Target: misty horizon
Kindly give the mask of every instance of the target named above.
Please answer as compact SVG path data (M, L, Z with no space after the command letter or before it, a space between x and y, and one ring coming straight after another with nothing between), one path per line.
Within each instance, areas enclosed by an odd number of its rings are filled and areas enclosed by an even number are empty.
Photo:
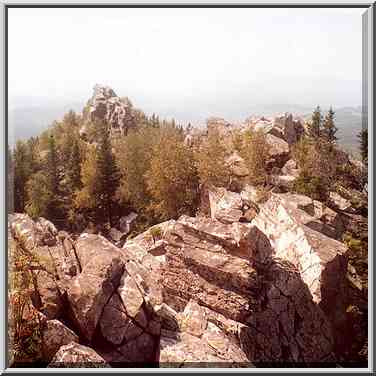
M171 118L192 113L194 117L221 116L240 121L251 107L273 104L288 104L313 108L317 105L329 107L359 106L362 102L362 9L281 9L248 9L9 9L9 109L20 107L38 107L46 105L62 105L77 102L85 103L91 97L93 86L97 83L111 86L119 96L127 96L137 108ZM27 33L17 33L21 26Z

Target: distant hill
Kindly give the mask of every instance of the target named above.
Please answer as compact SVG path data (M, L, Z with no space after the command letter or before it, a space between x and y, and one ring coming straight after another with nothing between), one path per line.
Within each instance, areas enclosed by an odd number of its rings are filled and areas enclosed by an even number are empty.
M9 111L9 145L13 145L18 140L23 140L33 136L37 136L51 125L53 121L61 119L65 113L71 109L79 113L85 105L81 102L73 102L65 105L49 104L38 106L21 106L14 108ZM333 108L336 112L336 123L338 130L339 143L344 148L355 155L359 155L357 134L360 132L362 124L361 111L361 106L351 107ZM274 115L285 112L290 112L296 115L302 115L306 120L310 118L313 108L306 106L290 104L267 104L265 105L255 105L247 106L246 110L242 111L241 115L238 120L242 120L251 115ZM170 115L186 124L189 120L189 114L183 112ZM195 119L193 115L191 119L195 124Z

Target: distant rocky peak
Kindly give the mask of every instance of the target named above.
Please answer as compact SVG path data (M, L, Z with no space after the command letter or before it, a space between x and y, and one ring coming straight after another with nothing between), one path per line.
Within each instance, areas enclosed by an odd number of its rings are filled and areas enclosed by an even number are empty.
M122 98L118 97L113 89L108 86L106 86L95 84L93 95L89 100L85 111L84 112L85 123L86 123L80 132L81 136L87 135L88 125L97 121L104 122L108 125L112 136L119 135L123 135L127 134L128 130L136 126L135 115L135 111L130 100L127 98Z

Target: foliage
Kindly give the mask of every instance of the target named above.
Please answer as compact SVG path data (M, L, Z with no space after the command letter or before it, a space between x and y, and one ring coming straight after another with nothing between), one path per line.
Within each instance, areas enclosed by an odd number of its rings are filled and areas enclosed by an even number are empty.
M311 176L300 174L298 178L294 182L293 188L296 193L300 194L305 195L312 198L312 199L326 201L327 199L327 188L323 181L322 177L316 176Z
M195 152L194 157L196 161L200 184L208 186L227 187L230 181L230 174L228 168L226 168L226 160L227 156L226 149L221 140L219 133L215 131L211 131L208 135L207 139L203 142Z
M320 106L317 106L312 115L312 119L311 120L308 124L308 134L311 138L316 139L316 140L320 138L321 134L322 120L322 116Z
M364 128L358 135L359 140L360 144L361 155L364 163L367 164L368 162L368 129L366 128Z
M96 193L99 198L99 202L97 204L97 209L99 216L102 216L107 219L112 227L113 207L116 200L115 193L118 189L120 176L117 164L116 163L115 157L112 151L112 147L108 128L103 123L101 139L97 151L96 159L97 173L97 186L96 184L97 191Z
M53 192L49 188L49 182L47 177L45 173L41 171L37 172L39 173L34 174L27 184L28 200L26 206L26 212L30 217L35 219L39 217L49 217L49 213L50 203L52 199Z
M23 212L26 204L27 198L26 184L31 175L30 160L28 152L26 143L19 141L16 144L13 154L14 180L14 210L17 212Z
M261 185L266 183L267 179L267 163L269 155L269 146L266 141L266 135L261 131L253 131L249 130L244 134L243 143L240 150L240 154L245 161L249 171L249 175L248 178L250 183L254 185Z
M152 198L150 206L151 211L162 219L176 218L182 214L193 214L197 206L198 194L198 178L196 169L193 162L193 154L190 148L184 146L183 137L176 128L168 127L162 130L160 138L156 142L152 150L152 155L150 163L150 168L146 175L147 188Z
M10 344L13 355L14 362L30 362L40 360L43 346L39 313L32 305L31 296L34 290L33 282L35 278L34 272L35 258L33 255L24 252L17 246L13 244L10 248L11 254L11 260L9 282L9 307L10 315L9 319L10 331Z
M332 108L331 106L323 122L323 132L322 132L325 139L328 143L335 143L337 140L336 133L338 130L334 122L335 113Z
M266 202L271 196L271 192L269 188L265 186L259 186L257 187L256 196L256 203L261 204Z
M150 167L153 145L158 137L159 131L151 127L142 127L142 128L129 131L127 136L116 145L116 156L121 175L119 191L119 198L124 205L130 204L136 211L145 211L150 204L151 197L148 191L145 176Z
M149 231L154 241L162 236L162 231L160 227L158 226L153 226Z
M96 156L97 152L94 146L87 149L86 154L81 166L81 175L82 189L76 190L73 203L75 211L83 212L87 218L91 220L95 217L94 211L98 200L97 193L97 160ZM75 214L71 213L72 217Z

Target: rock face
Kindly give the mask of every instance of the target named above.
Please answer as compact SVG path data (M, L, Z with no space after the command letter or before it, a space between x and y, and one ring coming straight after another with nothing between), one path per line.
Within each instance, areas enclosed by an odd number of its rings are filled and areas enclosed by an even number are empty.
M271 199L261 206L260 212L253 222L269 239L277 257L287 260L297 267L301 274L303 281L307 284L315 302L319 303L326 298L329 304L331 296L336 295L338 284L345 273L346 263L345 255L347 248L340 242L326 236L322 232L325 225L315 218L314 203L309 197L287 194L274 194Z
M88 101L86 115L87 122L103 121L110 126L111 135L123 135L127 134L128 130L136 126L136 117L132 105L128 99L119 98L111 88L106 86L96 85L94 88L94 92L92 98ZM85 130L82 130L81 134L85 134Z

